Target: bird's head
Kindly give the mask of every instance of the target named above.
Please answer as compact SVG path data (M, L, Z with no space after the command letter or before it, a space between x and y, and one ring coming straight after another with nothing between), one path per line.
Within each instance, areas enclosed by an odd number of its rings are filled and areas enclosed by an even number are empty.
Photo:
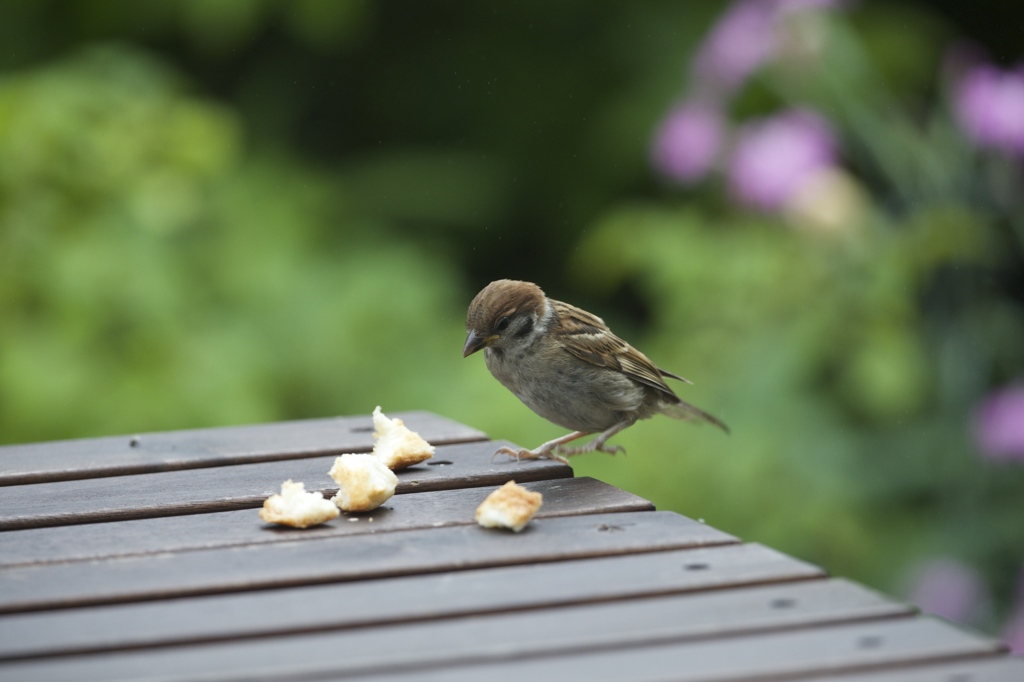
M490 347L501 350L519 341L525 341L534 330L544 310L546 298L541 288L532 283L512 280L498 280L489 284L475 296L468 309L466 324L468 332L462 355L466 357L484 348Z

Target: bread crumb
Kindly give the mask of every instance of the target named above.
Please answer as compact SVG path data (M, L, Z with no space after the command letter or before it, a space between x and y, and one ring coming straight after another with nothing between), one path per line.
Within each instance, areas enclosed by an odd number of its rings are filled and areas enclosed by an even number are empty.
M259 512L261 519L266 522L300 528L305 528L321 524L337 517L340 513L336 505L325 499L321 492L306 492L302 482L294 482L290 479L281 484L281 494L274 494L265 500L263 507Z
M393 496L398 482L397 476L379 459L369 454L344 454L336 458L329 474L339 486L339 492L332 500L340 509L347 512L358 511L369 511L375 509Z
M475 517L478 524L487 528L503 527L519 532L526 526L542 505L542 494L538 492L532 492L510 480L504 485L491 493L477 509Z
M373 455L377 457L391 470L399 470L419 463L434 456L435 448L417 433L408 429L400 418L391 419L382 413L381 407L377 406L373 413L373 418L375 443L373 449Z

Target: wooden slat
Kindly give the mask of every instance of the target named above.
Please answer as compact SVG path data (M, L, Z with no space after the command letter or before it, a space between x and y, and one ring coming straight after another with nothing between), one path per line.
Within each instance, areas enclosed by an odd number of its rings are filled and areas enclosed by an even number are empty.
M0 486L143 473L309 457L346 452L368 451L373 445L372 418L367 416L303 420L253 425L200 429L4 446L0 447ZM435 445L487 439L486 433L428 412L414 411L397 413L388 416L402 418L407 425Z
M385 627L367 627L340 632L316 633L213 645L177 647L123 655L115 659L84 657L56 662L64 671L74 670L75 680L99 680L138 676L157 671L179 675L229 675L241 677L294 674L299 671L329 671L334 675L346 676L374 671L419 670L426 667L502 661L585 650L596 651L791 628L907 615L908 607L890 601L873 592L844 581L815 581L804 583L622 601L432 621ZM582 669L575 679L591 679ZM19 677L28 671L14 667Z
M493 613L687 593L731 587L821 579L823 570L754 543L462 571L456 574L436 574L228 594L161 601L111 605L0 616L0 659L244 638L286 632L360 628L476 614ZM802 603L792 598L772 597L775 609L784 611Z
M336 456L310 458L147 474L23 485L6 488L0 496L0 531L222 511L259 507L269 495L279 491L281 482L288 478L304 482L308 490L320 490L332 496L338 488L327 474ZM515 461L505 457L491 458L496 448L507 443L483 441L438 447L432 460L399 472L398 493L498 485L510 479L520 482L571 477L572 467L551 460Z
M959 661L935 665L924 665L905 668L883 670L851 675L816 677L811 678L807 682L1021 682L1024 678L1024 658L1004 656L998 656L966 661Z
M926 618L906 618L702 641L662 644L624 649L580 652L575 654L524 659L514 656L499 662L433 669L419 669L394 674L345 677L350 680L416 680L420 682L509 682L580 679L590 682L712 682L726 680L790 680L821 673L833 673L995 655L1002 649L998 642L962 631L946 623ZM334 679L330 670L321 677L308 676L302 679ZM258 679L274 679L272 675Z
M299 585L538 562L733 543L734 537L677 514L665 512L635 512L565 517L535 521L520 534L466 526L306 540L88 562L37 565L4 569L0 574L0 613Z
M487 486L480 488L457 489L396 496L372 513L346 514L322 526L301 530L263 524L255 509L80 525L17 530L0 533L0 567L36 563L104 558L294 540L309 536L324 537L473 524L476 508L495 487ZM649 501L594 479L583 477L523 483L525 488L544 494L544 503L536 518L584 514L654 510Z

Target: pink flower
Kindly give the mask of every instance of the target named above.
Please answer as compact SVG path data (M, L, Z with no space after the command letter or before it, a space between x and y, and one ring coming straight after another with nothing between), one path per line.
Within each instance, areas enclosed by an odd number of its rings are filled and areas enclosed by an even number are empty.
M664 175L683 184L691 184L701 179L710 169L718 156L724 133L724 124L721 112L716 105L702 101L692 101L676 105L662 122L655 134L651 152L653 165Z
M1016 609L1004 625L1002 636L1003 640L1009 645L1012 654L1019 655L1024 654L1024 572L1022 572L1018 582L1016 602Z
M961 125L970 138L980 146L1024 156L1024 65L1015 70L1003 71L989 65L982 65L971 68L957 85L954 94L955 111Z
M702 89L720 93L732 92L763 64L772 60L783 46L784 32L780 30L783 21L791 15L810 10L835 8L843 4L842 0L742 0L733 4L721 17L713 27L698 51L693 64L693 76Z
M974 431L976 443L983 454L993 459L1013 459L1024 460L1024 384L996 391L986 398L975 413L974 422Z
M832 133L823 119L809 110L792 110L770 118L749 122L741 129L733 151L728 170L728 182L733 195L743 204L769 211L777 211L794 197L803 185L817 173L833 166L835 159L835 143Z
M951 559L937 559L924 564L919 570L911 590L909 600L924 612L936 615L957 622L966 622L985 598L985 589L976 572L958 561Z
M1024 602L1018 606L1015 613L1004 627L1002 637L1010 648L1012 654L1016 655L1020 655L1024 654Z
M693 67L695 75L700 82L716 86L726 91L734 90L771 56L774 42L775 3L763 0L745 0L733 4L712 29L696 56Z

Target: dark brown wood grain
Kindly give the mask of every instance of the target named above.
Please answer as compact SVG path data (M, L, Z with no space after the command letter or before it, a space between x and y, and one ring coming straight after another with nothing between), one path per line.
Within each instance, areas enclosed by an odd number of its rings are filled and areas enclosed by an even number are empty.
M204 467L215 467L247 463L313 457L332 454L369 451L373 444L372 417L366 416L303 420L252 425L199 429L4 446L0 447L0 486L168 471ZM428 412L412 411L388 415L402 418L407 425L434 445L483 440L487 437L483 432Z
M0 531L203 513L260 507L267 496L280 491L281 482L289 478L306 484L307 490L320 490L330 497L338 491L328 474L336 456L320 457L113 477L21 485L4 488L0 497ZM504 457L491 458L496 448L507 443L484 441L438 447L433 459L399 472L398 494L425 491L498 485L512 479L521 482L572 477L572 468L551 460L517 461Z
M671 512L636 512L563 517L535 520L521 533L465 526L351 536L315 538L309 535L295 541L97 561L34 565L0 570L0 612L9 612L225 592L467 569L477 567L509 565L735 543L734 537Z
M476 508L496 486L486 486L395 496L380 508L369 513L347 514L320 526L301 530L265 524L260 520L256 509L10 531L0 533L0 566L104 558L261 543L290 541L303 538L362 534L472 524ZM591 478L582 477L522 483L525 488L542 493L545 500L536 518L583 514L653 510L653 505L646 500Z
M881 598L844 583L819 583L544 610L340 632L308 633L301 636L122 653L115 658L81 656L18 662L0 666L0 671L20 680L61 679L92 680L143 679L190 679L200 675L226 679L281 679L302 674L302 679L324 679L507 680L592 680L596 681L789 679L816 673L836 673L886 665L904 665L931 659L951 659L992 655L1000 649L994 642L930 619L890 618L900 612ZM800 602L806 595L805 606L784 614L769 605L779 598Z
M234 639L275 634L361 628L479 614L497 613L697 592L733 587L821 579L823 570L760 545L742 544L503 567L465 570L454 574L433 574L209 596L28 613L0 615L0 659ZM776 594L768 605L782 613L808 604Z

